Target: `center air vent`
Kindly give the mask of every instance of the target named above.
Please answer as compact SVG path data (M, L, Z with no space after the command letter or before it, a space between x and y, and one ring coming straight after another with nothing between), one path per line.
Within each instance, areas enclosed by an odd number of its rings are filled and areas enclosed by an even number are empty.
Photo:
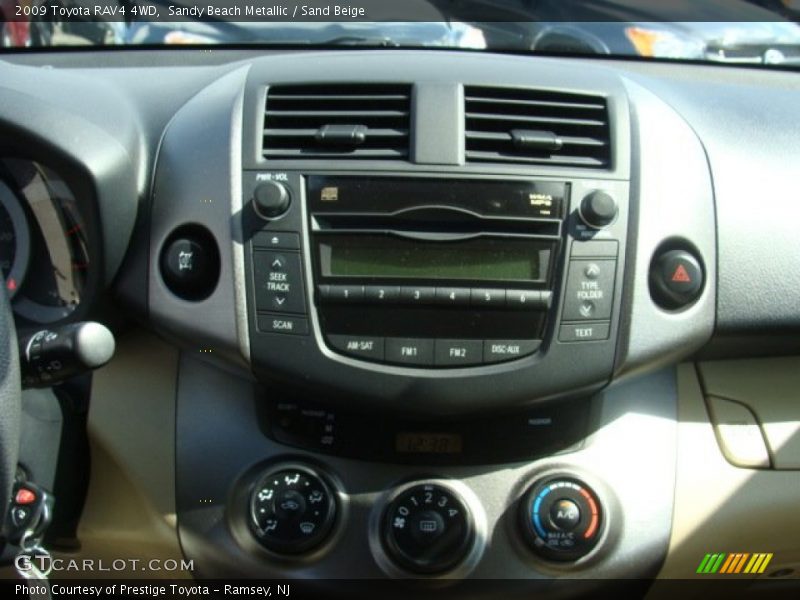
M270 87L267 95L263 136L263 156L267 159L313 159L325 158L348 159L401 159L407 157L409 151L410 85L315 84L311 85L283 85Z
M466 158L468 162L481 162L543 164L591 168L609 168L611 160L608 112L605 98L599 96L509 88L465 87L466 136Z

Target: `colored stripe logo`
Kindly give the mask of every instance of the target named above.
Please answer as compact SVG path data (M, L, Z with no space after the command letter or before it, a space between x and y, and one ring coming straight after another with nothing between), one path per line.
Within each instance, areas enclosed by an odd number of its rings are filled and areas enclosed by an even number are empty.
M698 567L695 573L702 574L738 574L742 573L747 574L759 574L764 573L774 553L710 553L705 555Z

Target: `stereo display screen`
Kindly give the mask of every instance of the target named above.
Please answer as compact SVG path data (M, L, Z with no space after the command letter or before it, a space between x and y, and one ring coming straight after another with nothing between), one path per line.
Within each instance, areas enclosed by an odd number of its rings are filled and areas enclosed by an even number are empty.
M550 249L549 245L527 240L481 239L453 242L432 242L409 240L399 238L383 239L360 239L354 236L343 237L321 243L322 275L330 277L424 279L439 280L542 281L546 278Z

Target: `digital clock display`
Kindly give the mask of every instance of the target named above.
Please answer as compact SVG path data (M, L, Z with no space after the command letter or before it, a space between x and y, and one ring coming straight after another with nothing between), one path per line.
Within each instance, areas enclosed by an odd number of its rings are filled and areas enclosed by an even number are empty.
M401 432L396 435L395 444L396 451L400 453L429 454L457 454L462 452L463 446L462 436L458 434L444 433L418 432Z

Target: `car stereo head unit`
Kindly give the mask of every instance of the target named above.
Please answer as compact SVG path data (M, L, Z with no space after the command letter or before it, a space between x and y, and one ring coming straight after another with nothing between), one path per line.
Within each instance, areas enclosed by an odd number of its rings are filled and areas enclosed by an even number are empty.
M245 171L243 178L244 207L242 211L251 355L254 370L261 380L302 381L305 388L321 390L331 402L394 401L402 410L426 410L426 396L485 405L492 392L524 402L552 391L602 384L612 371L615 341L627 217L628 182L569 179L484 176L318 173Z
M313 176L308 179L307 196L313 280L317 299L320 328L327 344L334 350L370 361L430 368L450 368L511 360L534 352L540 344L553 294L554 269L560 252L564 201L568 187L565 183L404 179L400 178L374 179Z

